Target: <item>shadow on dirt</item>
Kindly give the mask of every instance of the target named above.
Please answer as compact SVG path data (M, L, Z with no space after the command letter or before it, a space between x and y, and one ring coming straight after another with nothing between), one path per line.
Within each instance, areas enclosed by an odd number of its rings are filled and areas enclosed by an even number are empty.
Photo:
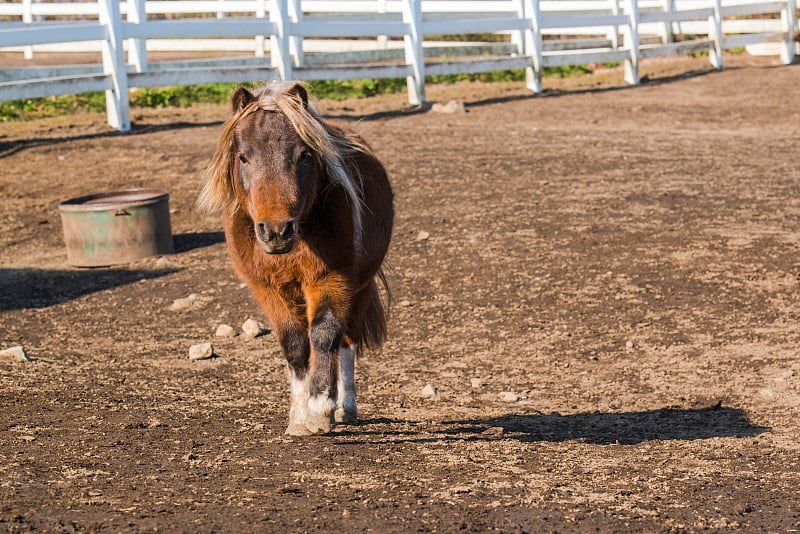
M515 439L522 442L552 442L577 441L602 445L617 444L632 445L648 441L681 440L691 441L721 437L748 437L768 432L768 428L752 424L742 409L715 406L699 409L685 409L665 408L641 412L560 414L508 415L484 420L450 421L442 422L444 429L432 429L422 432L398 431L392 430L380 431L363 428L376 424L396 425L410 422L379 419L359 421L359 429L344 432L352 436L363 435L397 436L391 442L435 442L461 440L474 441L492 441L500 439Z
M720 437L744 437L757 435L769 430L751 423L743 410L718 406L701 409L680 409L668 408L639 412L609 413L587 413L568 415L554 414L524 415L507 415L486 420L452 422L453 425L464 425L456 429L447 429L448 433L470 433L491 434L493 429L502 430L502 434L524 442L541 441L557 442L575 440L598 444L621 444L628 445L657 440L696 440Z
M113 269L64 270L19 269L0 269L0 311L19 309L43 308L72 300L91 293L148 279L156 278L176 272L176 269L140 270Z
M176 254L225 242L225 237L223 232L198 232L196 233L191 233L177 234L173 236L174 247Z

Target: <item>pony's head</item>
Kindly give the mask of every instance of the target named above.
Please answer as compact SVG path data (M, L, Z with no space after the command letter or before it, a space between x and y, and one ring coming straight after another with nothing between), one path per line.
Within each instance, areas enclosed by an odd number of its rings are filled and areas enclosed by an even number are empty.
M352 152L362 150L352 137L331 128L323 122L310 103L306 89L300 84L287 85L274 83L253 93L241 86L232 96L233 118L226 124L216 153L207 171L207 179L198 201L199 207L208 210L245 210L252 222L256 238L267 254L289 253L297 239L301 221L309 214L324 177L344 189L351 204L356 232L360 234L361 204L358 182L348 175L344 161Z

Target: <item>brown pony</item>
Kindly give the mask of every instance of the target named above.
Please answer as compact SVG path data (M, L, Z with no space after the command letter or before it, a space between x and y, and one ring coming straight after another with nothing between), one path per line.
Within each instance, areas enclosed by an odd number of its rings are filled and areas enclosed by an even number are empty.
M207 180L197 203L204 210L222 210L226 238L236 273L248 284L269 319L287 360L291 395L287 435L303 435L329 432L335 422L354 423L357 419L354 361L362 346L379 347L386 335L386 318L375 277L387 286L381 267L390 242L393 223L393 195L385 170L366 143L356 134L323 121L309 101L305 86L272 83L253 93L241 87L232 95L233 117L226 123L216 153L207 170Z

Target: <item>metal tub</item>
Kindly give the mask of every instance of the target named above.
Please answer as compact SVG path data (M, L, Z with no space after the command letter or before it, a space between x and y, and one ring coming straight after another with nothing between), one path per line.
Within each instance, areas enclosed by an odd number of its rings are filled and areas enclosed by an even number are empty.
M174 249L169 212L169 192L163 189L142 188L109 191L69 199L59 204L69 265L85 267L98 267L125 263L145 257L173 253Z

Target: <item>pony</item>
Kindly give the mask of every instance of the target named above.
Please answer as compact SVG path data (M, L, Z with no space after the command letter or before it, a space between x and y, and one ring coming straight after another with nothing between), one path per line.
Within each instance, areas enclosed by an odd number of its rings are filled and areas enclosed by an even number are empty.
M248 285L270 323L285 356L290 387L289 421L285 433L295 436L329 433L336 423L357 423L355 360L364 347L377 348L386 340L387 318L378 283L382 283L389 301L389 287L382 267L393 229L393 193L386 171L367 143L356 133L321 119L302 84L270 83L253 92L241 86L232 95L233 116L225 123L216 151L206 171L205 182L197 202L199 208L210 212L221 211L228 250L236 273Z

